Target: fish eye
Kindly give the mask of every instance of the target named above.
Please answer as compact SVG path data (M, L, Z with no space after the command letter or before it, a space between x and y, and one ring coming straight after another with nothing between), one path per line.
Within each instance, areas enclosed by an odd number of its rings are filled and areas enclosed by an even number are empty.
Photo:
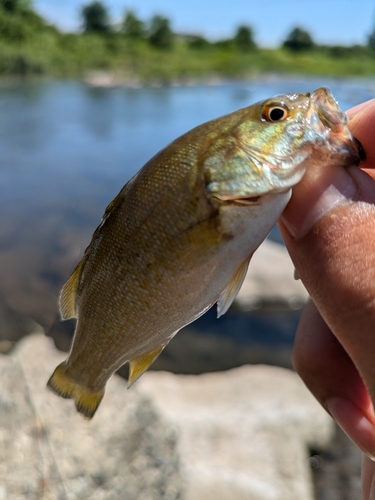
M266 105L262 110L262 119L269 122L277 122L285 120L288 116L288 109L284 106L278 105Z

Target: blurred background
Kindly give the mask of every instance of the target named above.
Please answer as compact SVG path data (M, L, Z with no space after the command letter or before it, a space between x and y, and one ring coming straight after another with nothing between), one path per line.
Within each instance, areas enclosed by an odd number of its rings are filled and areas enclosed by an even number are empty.
M54 339L58 348L68 351L75 322L60 323L57 308L59 291L84 252L106 206L126 182L150 157L176 137L198 124L278 93L311 91L322 85L328 85L344 110L373 97L375 92L375 3L369 0L317 0L310 2L295 0L252 2L144 0L133 4L120 0L85 3L79 0L0 0L0 207L2 215L0 229L0 352L9 353L23 336L41 330ZM214 309L178 334L151 369L190 374L219 371L250 363L265 363L291 369L291 352L295 330L307 294L282 280L292 281L292 267L285 263L285 250L276 227L271 233L268 251L280 268L265 275L249 276L249 285L228 313L218 321ZM359 456L342 435L337 433L333 447L337 453L311 461L317 499L358 499ZM334 474L338 493L327 493L326 474ZM273 294L263 291L273 287L278 290ZM281 266L285 272L280 279Z

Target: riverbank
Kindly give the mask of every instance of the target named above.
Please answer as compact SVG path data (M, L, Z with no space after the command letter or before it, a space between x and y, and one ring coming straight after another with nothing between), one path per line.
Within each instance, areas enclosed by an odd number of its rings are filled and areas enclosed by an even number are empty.
M137 86L153 84L164 85L179 81L234 79L248 79L271 73L282 75L334 76L343 77L349 76L364 77L375 75L375 52L365 47L341 47L341 51L331 47L322 47L309 51L296 53L285 49L270 49L260 48L245 52L241 52L231 47L223 48L213 45L203 49L193 49L183 42L176 43L174 48L168 51L150 47L145 41L131 41L118 34L104 36L95 34L72 35L51 31L17 44L0 42L0 76L19 75L47 75L57 77L85 78L93 72L109 72L116 80L134 82Z

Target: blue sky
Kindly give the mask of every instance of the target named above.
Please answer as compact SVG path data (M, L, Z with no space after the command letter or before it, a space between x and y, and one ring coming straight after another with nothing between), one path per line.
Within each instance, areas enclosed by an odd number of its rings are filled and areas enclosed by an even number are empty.
M236 28L241 24L247 24L253 27L256 41L263 46L274 46L280 44L293 27L300 26L308 30L318 43L343 44L365 43L368 35L375 25L375 0L207 0L102 0L108 8L112 19L120 21L126 8L132 8L142 20L148 20L153 14L162 14L170 19L173 30L177 32L201 34L211 39L216 39L233 36ZM80 28L80 8L91 0L34 0L35 9L51 22L65 31L74 31Z

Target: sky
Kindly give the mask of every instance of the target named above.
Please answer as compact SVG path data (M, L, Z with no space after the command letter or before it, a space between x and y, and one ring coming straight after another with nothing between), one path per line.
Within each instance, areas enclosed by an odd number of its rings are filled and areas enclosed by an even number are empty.
M280 44L296 25L306 29L317 43L348 45L366 43L368 34L375 28L375 0L206 0L101 0L107 7L114 22L122 20L126 8L134 10L140 19L147 21L157 13L170 19L173 32L198 34L213 40L232 37L240 24L250 25L254 31L255 40L259 45L272 47ZM80 16L81 7L92 0L34 0L33 4L37 11L53 24L64 31L79 31L81 23Z

